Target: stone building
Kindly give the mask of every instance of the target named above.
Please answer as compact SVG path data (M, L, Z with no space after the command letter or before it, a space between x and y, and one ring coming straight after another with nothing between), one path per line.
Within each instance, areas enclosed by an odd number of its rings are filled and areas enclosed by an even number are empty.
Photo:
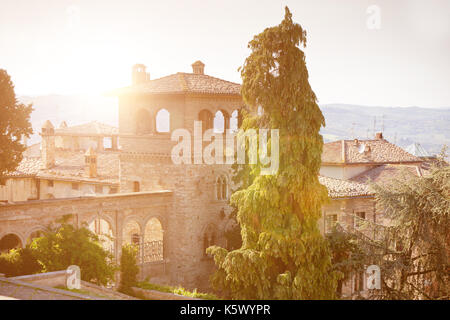
M0 206L0 251L4 238L15 240L15 246L22 246L59 217L71 213L74 225L85 225L105 239L105 246L114 253L118 262L123 243L139 244L139 260L142 278L149 276L156 282L178 284L191 288L207 288L210 274L214 266L212 259L206 255L205 249L214 243L226 247L224 232L232 223L228 202L232 188L230 165L199 163L194 161L208 143L202 140L204 130L211 129L218 133L227 130L232 133L239 127L239 110L243 105L239 84L205 75L203 62L192 63L192 73L178 73L152 80L143 65L135 65L132 70L132 85L112 92L119 98L119 129L95 123L72 127L64 123L56 130L49 121L43 125L41 147L30 146L19 168L6 179L6 186L0 187L0 195L6 204ZM324 234L337 222L349 230L358 230L363 221L384 223L382 214L376 212L370 181L383 181L405 170L421 175L421 160L383 139L382 134L378 134L374 140L344 140L324 144L319 180L328 188L331 200L323 209L323 216L318 225ZM171 151L178 142L171 139L172 132L184 128L191 134L192 158L188 163L176 164L172 161ZM360 275L356 275L348 285L350 294L364 289ZM194 120L202 123L202 129L194 128Z
M116 193L119 187L119 164L118 129L108 125L95 122L69 127L64 121L59 129L55 129L51 121L46 121L43 125L41 131L42 141L27 148L23 155L23 159L15 171L7 174L0 183L0 201L11 203L30 200L75 197L86 195Z
M68 128L66 124L55 130L50 122L46 122L42 129L41 149L38 154L35 146L27 150L26 157L17 170L7 178L16 182L11 188L16 192L19 179L30 179L30 186L9 198L7 203L0 207L0 247L3 240L13 238L16 246L22 246L45 229L47 224L66 214L71 214L73 223L87 226L106 239L112 237L113 241L105 241L105 246L115 253L117 260L123 243L134 243L140 245L139 260L141 268L141 277L151 276L154 281L203 288L208 287L209 275L214 264L211 258L206 255L205 249L214 244L225 246L224 232L231 223L228 201L231 191L230 165L211 164L174 164L171 158L171 151L177 142L171 140L171 133L177 129L187 129L194 137L191 141L195 153L203 153L202 133L209 128L218 133L228 130L233 131L238 128L238 110L243 106L240 85L204 74L204 64L198 60L192 66L193 72L173 74L159 79L151 80L143 65L134 66L132 72L132 86L114 91L119 101L119 131L110 130L104 132L104 126L96 125L100 132L92 133L84 126ZM104 136L111 137L111 147L105 149ZM201 132L195 132L194 121L202 122ZM76 183L79 193L72 193ZM102 186L102 192L97 192L97 186ZM61 185L68 184L68 190ZM200 149L195 151L199 143ZM85 192L86 188L93 192Z

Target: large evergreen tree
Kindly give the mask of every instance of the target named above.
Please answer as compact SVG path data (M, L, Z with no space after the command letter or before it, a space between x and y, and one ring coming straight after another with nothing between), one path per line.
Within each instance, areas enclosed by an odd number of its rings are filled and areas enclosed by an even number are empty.
M29 137L32 132L30 120L30 115L32 111L32 106L19 103L16 98L14 90L14 86L6 70L0 69L0 178L8 171L13 171L15 169L22 159L22 153L25 149L25 146L20 142L23 136Z
M212 278L213 285L227 296L238 299L334 299L338 275L331 270L330 252L326 241L319 232L318 225L322 204L327 200L327 189L318 182L323 141L319 131L324 122L324 118L317 104L316 97L309 84L304 54L299 45L306 46L306 33L301 26L293 22L291 13L286 6L285 18L278 26L267 28L249 43L251 53L240 72L243 80L242 95L248 109L243 115L242 129L274 128L279 130L279 171L272 175L260 175L262 164L243 166L237 175L241 188L233 194L231 200L238 209L237 218L240 225L243 243L240 249L229 252L225 248L213 247L207 250L213 255L218 269Z

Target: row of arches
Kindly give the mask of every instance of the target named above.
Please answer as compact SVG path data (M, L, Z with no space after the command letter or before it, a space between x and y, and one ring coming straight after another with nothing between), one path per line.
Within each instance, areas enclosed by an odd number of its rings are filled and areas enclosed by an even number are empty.
M163 248L163 236L164 234L161 222L158 218L152 217L144 224L140 223L137 219L128 219L125 223L122 230L122 242L124 243L137 245L139 249L139 261L144 263L148 262L161 261L164 259ZM88 229L95 233L98 237L104 249L115 255L115 232L110 222L100 217L96 217L87 224ZM31 230L26 237L15 233L11 233L5 234L0 237L0 253L4 252L8 252L12 249L24 247L25 243L31 243L33 239L42 236L47 228L41 226Z
M198 121L202 121L202 126L203 130L212 129L217 133L224 133L227 128L233 131L237 131L240 126L241 122L240 116L238 110L234 110L231 115L226 111L222 109L218 110L214 115L211 111L204 109L199 112L197 119ZM163 133L167 133L171 131L171 120L170 112L166 109L163 108L158 111L153 120L149 111L145 109L139 109L135 116L135 128L136 134L146 134L154 132Z

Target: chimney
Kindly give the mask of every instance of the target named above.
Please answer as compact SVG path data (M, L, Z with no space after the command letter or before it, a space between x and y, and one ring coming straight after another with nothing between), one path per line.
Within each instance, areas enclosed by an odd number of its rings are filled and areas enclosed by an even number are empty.
M54 166L55 162L55 144L54 127L48 119L44 124L41 129L42 142L41 143L41 169L48 169Z
M204 70L205 64L198 60L192 64L193 73L196 74L204 74Z
M85 176L89 177L90 178L95 178L97 175L97 156L93 148L89 146L89 148L85 154Z
M142 64L135 64L132 68L132 85L135 85L147 82L150 80L150 74L146 72L146 66Z
M375 136L375 139L378 140L383 140L383 136L382 132L377 132Z

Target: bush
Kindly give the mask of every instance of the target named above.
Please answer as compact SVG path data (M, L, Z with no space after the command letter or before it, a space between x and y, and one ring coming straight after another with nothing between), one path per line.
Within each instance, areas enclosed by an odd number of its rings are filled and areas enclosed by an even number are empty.
M47 272L63 270L72 265L76 265L80 267L82 280L93 282L101 285L105 285L114 278L115 265L112 262L112 254L103 248L97 235L85 227L77 228L69 224L62 224L59 228L44 233L44 236L33 240L31 247L33 254L43 266L43 271Z
M137 260L138 248L133 245L127 244L122 247L122 253L120 263L120 276L120 283L118 291L130 295L134 295L132 287L137 285L137 276L139 272L139 268L137 264Z
M34 255L32 250L28 247L25 248L13 249L6 253L0 254L0 273L4 273L7 277L11 277L23 275L27 275L42 272L42 267Z

